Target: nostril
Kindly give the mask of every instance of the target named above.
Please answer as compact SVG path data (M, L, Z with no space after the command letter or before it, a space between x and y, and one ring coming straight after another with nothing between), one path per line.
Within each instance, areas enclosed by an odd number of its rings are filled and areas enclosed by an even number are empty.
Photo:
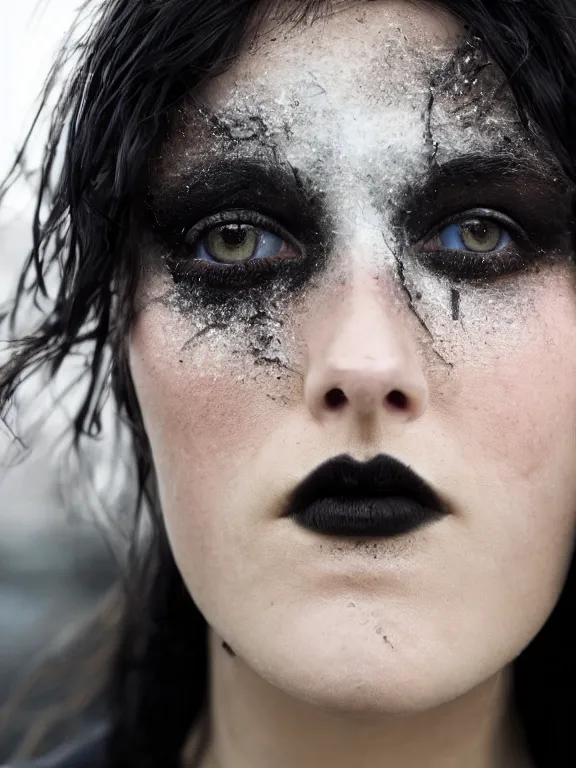
M327 406L332 409L336 409L341 407L347 402L347 398L343 391L338 388L334 388L328 392L325 396L325 401Z
M407 397L401 391L395 390L388 394L387 399L390 404L396 408L403 410L407 408L408 401Z

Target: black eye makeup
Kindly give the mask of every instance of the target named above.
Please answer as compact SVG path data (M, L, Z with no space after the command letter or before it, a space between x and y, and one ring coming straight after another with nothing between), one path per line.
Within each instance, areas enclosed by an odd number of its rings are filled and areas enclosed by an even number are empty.
M281 287L289 291L300 288L329 264L335 222L327 215L324 202L309 194L298 172L289 167L246 160L222 161L200 172L198 178L152 196L149 205L154 230L167 246L165 260L176 283L191 286L200 293L204 289L219 301L247 290ZM507 156L466 156L439 167L418 186L410 185L393 200L381 204L394 207L393 227L403 255L429 271L457 282L484 282L520 273L550 256L571 253L571 212L572 192L559 178L548 180Z
M413 248L411 253L430 271L460 281L487 280L493 278L508 276L521 271L539 259L541 252L534 247L525 231L509 217L491 209L479 208L469 210L445 220L426 240Z
M307 194L297 172L291 168L245 160L229 163L224 160L202 173L200 178L150 197L147 208L152 215L152 229L166 248L165 261L176 283L191 286L198 292L204 286L212 301L221 302L243 292L282 286L287 291L294 291L304 286L313 274L319 272L325 264L328 240L322 235L324 214L321 201Z
M264 278L282 270L282 262L303 262L306 258L304 248L287 230L272 219L255 211L243 210L231 210L210 216L196 224L186 232L178 252L169 257L176 277L183 278L190 276L203 276L214 284L245 284L259 276ZM291 269L294 264L284 264Z
M471 155L461 157L435 169L429 178L419 186L406 189L400 208L395 218L395 229L408 245L406 252L429 271L455 281L484 282L521 273L546 260L559 257L569 258L573 249L573 223L572 208L574 192L563 178L555 176L551 168L546 175L539 167L537 171L524 160L505 155L480 156Z

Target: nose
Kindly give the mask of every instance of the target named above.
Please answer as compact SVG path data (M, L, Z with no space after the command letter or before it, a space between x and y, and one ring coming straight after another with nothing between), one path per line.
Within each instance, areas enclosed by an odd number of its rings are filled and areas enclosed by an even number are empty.
M345 301L336 297L328 301L321 314L316 315L316 324L310 331L308 342L308 364L304 386L306 404L313 417L319 421L338 419L403 423L415 420L425 412L428 401L428 384L424 373L412 324L407 321L406 313L385 300L379 291L365 285L351 290Z

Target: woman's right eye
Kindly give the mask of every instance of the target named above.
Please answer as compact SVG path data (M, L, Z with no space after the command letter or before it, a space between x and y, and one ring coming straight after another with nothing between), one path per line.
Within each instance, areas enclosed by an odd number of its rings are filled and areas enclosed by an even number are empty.
M194 260L209 262L230 266L241 265L257 260L275 261L280 259L291 258L295 257L294 247L278 234L263 227L240 221L232 221L217 226L205 227L200 231L196 227L187 235L186 240Z
M305 250L292 235L272 218L252 210L227 210L202 219L188 230L181 231L176 247L172 248L167 258L172 273L177 282L190 280L196 285L201 284L232 289L263 284L277 275L284 274L296 267L305 259Z

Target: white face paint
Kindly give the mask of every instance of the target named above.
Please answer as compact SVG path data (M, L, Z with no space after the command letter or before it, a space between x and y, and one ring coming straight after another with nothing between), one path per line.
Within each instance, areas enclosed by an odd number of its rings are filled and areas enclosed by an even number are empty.
M359 37L354 40L354 54L334 61L315 40L303 69L298 46L286 51L269 33L258 53L245 61L240 78L236 71L212 83L201 98L207 106L204 119L192 110L182 113L176 121L173 144L158 165L161 178L173 185L195 177L210 185L210 166L225 156L231 167L249 158L281 166L297 173L309 196L321 201L324 220L317 223L332 242L330 273L354 274L356 267L386 273L402 271L403 286L396 285L394 299L405 304L407 288L412 306L432 338L462 347L461 333L485 332L484 308L497 303L502 287L483 284L480 290L460 281L455 295L453 279L430 271L421 258L415 258L406 239L413 235L399 224L413 198L408 192L423 187L433 171L456 159L471 156L508 158L509 166L529 160L530 175L518 178L517 186L540 182L550 175L549 158L535 159L535 148L523 132L502 76L473 43L459 41L447 19L443 34L423 48L399 34L392 24L392 40ZM497 307L494 316L505 322L508 341L514 343L510 327L525 308L526 294L507 298L504 307ZM234 312L232 337L245 336L254 312L245 305ZM285 320L293 315L286 291L280 287L274 294ZM213 313L203 311L194 328L221 325ZM287 364L290 355L279 344L273 356ZM229 334L208 335L220 349ZM458 206L454 200L448 213L465 212L467 199ZM443 357L451 351L435 349ZM435 224L443 210L438 206Z
M177 209L179 228L185 231L222 207L268 213L288 233L284 259L296 272L255 287L231 287L208 299L209 271L198 271L198 242L187 251L193 277L174 288L169 270L158 267L143 284L142 308L131 339L131 366L158 474L162 508L176 558L190 591L212 627L237 653L236 661L283 691L330 709L383 712L425 709L470 691L507 666L543 626L561 590L574 532L576 437L576 307L568 264L567 195L520 129L512 105L493 66L476 72L474 52L456 54L460 42L456 25L436 11L391 1L363 5L364 24L353 8L306 27L262 35L260 42L202 94L209 115L190 109L179 114L151 184L152 205L167 219ZM443 522L395 540L333 541L300 530L280 513L290 492L318 464L342 452L363 459L387 452L412 467L447 499L455 511ZM532 245L474 257L476 264L516 263L508 274L482 282L457 272L472 254L430 243L454 216L485 207L519 222ZM287 181L277 186L238 172L248 159L270 166ZM298 257L296 241L315 229L321 239ZM331 409L325 396L336 387L346 394L346 407ZM387 396L394 391L405 395L405 407L391 408ZM234 173L245 182L232 195L227 186ZM147 249L151 261L169 249L163 244ZM319 249L323 256L313 268L307 267ZM500 158L497 172L485 157ZM167 291L165 302L146 301ZM532 266L523 270L517 254Z

